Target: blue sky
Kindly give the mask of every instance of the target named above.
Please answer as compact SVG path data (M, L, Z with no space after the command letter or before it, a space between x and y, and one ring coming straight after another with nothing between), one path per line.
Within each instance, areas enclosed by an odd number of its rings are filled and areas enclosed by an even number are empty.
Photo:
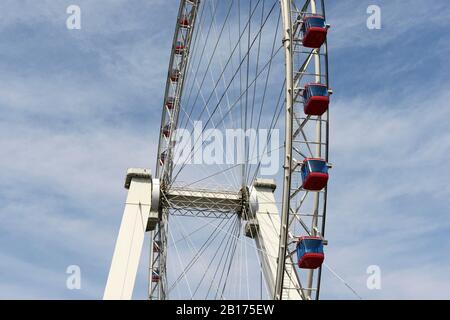
M154 167L161 105L178 1L140 0L77 1L25 0L21 1L3 0L0 4L0 147L2 154L0 166L0 298L94 299L102 297L126 194L122 184L127 167ZM331 85L334 91L331 115L331 160L333 164L327 225L327 263L365 298L449 298L449 275L450 189L447 184L450 174L444 165L450 157L449 100L450 6L446 0L433 1L433 5L418 0L396 1L328 1L328 21L332 26L329 40ZM350 291L330 273L324 272L322 298L355 298ZM80 265L82 272L82 290L67 290L65 269L68 265ZM66 30L65 23L67 18L66 9L72 3L82 8L82 30ZM366 26L366 7L372 4L380 5L382 12L382 30L369 30ZM379 264L382 272L382 290L366 289L366 267ZM141 272L136 288L135 298L145 298L145 272Z

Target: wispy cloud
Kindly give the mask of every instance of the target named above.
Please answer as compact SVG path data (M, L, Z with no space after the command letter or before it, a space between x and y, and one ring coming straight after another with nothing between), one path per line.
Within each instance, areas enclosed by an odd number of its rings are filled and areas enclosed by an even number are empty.
M78 1L83 11L83 29L78 32L65 30L66 8L71 1L3 1L0 5L2 42L0 46L0 169L0 234L0 298L101 298L121 217L125 192L122 187L125 169L132 166L153 167L154 163L164 85L176 11L177 1ZM383 30L370 32L365 25L368 1L342 1L330 3L328 15L332 28L330 38L330 63L333 88L331 154L332 164L327 232L327 263L366 298L448 298L446 270L450 262L443 252L448 252L449 172L444 165L450 156L447 122L449 116L448 35L438 31L448 26L448 6L446 1L435 1L432 7L422 1L378 1L382 9ZM334 277L324 270L323 298L340 298L355 297ZM65 268L71 264L81 265L84 282L81 292L65 289ZM382 271L382 291L370 291L365 287L367 265L378 264ZM135 298L146 298L147 261L143 258Z

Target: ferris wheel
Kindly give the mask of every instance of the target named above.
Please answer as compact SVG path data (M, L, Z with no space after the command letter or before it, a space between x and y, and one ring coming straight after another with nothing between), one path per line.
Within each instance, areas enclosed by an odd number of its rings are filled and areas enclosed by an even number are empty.
M129 191L104 298L131 299L145 235L149 234L148 298L153 300L180 299L319 299L324 248L328 243L325 237L328 171L331 166L328 156L330 88L328 74L327 25L324 0L180 0L173 39L162 110L156 169L153 176L149 169L129 169L124 185ZM222 150L212 147L217 141L226 146ZM241 140L236 131L244 134Z

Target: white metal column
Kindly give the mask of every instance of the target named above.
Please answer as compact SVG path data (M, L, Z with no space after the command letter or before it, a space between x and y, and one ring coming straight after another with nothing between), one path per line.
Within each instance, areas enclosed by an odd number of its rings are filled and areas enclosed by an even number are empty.
M256 212L255 217L258 224L258 230L254 236L263 272L269 292L273 295L275 291L275 282L278 264L277 259L279 248L280 218L274 195L274 191L276 187L274 180L262 179L256 179L252 191L254 191L256 196ZM283 286L282 299L287 300L300 300L302 298L299 292L300 285L297 278L292 264L286 264L284 272L284 281Z
M289 220L290 200L291 176L292 159L293 111L293 75L292 52L292 24L290 14L290 0L280 0L283 23L284 36L283 40L285 49L286 73L286 100L285 123L285 151L283 187L281 225L279 250L278 255L278 261L282 261L286 257ZM278 300L282 298L284 275L284 263L278 263L275 285L274 299Z
M126 177L125 188L129 189L122 220L115 248L103 299L108 300L128 300L132 298L133 289L141 255L144 238L151 210L152 188L151 172L147 169L129 169Z

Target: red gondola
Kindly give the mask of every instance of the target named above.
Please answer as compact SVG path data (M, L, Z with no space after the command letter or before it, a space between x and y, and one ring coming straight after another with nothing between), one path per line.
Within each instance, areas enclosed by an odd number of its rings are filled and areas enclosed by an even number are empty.
M303 38L302 40L303 46L310 48L318 48L322 46L326 39L328 29L325 23L325 20L323 16L316 15L310 16L305 18L302 25L302 30Z
M166 106L169 110L173 109L175 100L173 97L168 97L166 101Z
M179 80L180 72L179 70L175 69L173 69L170 73L170 78L172 82L177 82Z
M160 278L159 271L158 269L154 270L152 272L152 282L159 282Z
M327 86L322 84L314 83L305 85L303 92L304 110L305 114L310 115L322 116L328 109L330 100L329 96L329 92Z
M302 188L309 191L319 191L323 189L327 184L329 176L328 173L328 166L325 160L321 159L313 158L306 158L303 162L301 170L302 183Z
M167 138L169 137L171 133L170 128L170 124L166 124L163 128L162 132L165 137Z
M190 22L188 17L187 16L183 16L180 20L179 22L180 26L180 27L184 28L188 28L190 26Z
M314 269L319 268L322 264L324 260L323 244L323 240L319 237L306 236L304 237L300 237L297 245L297 249L298 267L304 269Z
M181 41L177 41L176 45L175 46L175 53L178 54L183 54L185 49L184 43Z

